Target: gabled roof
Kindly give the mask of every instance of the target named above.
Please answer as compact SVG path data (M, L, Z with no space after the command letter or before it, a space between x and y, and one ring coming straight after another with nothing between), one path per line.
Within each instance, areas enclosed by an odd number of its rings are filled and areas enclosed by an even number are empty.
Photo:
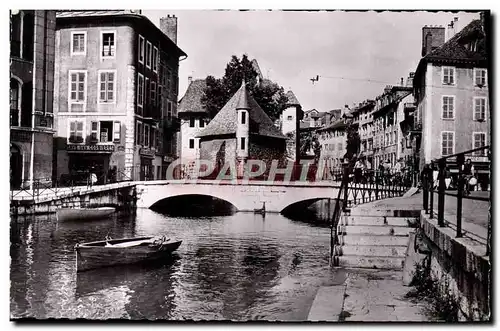
M184 95L180 101L178 109L178 113L186 113L190 112L199 113L207 113L206 108L202 105L201 100L205 90L206 86L206 81L203 79L199 79L197 80L193 80L188 87Z
M318 129L317 131L331 131L343 129L347 128L347 126L348 126L344 120L345 119L339 119L330 125L323 128Z
M420 74L423 72L425 64L429 62L454 63L471 63L487 66L487 54L485 46L485 37L483 31L483 23L479 20L474 20L441 46L425 56L420 60L415 73L414 86L418 85L420 81ZM464 45L469 38L475 38L479 39L475 52L466 48Z
M295 95L290 89L286 94L287 100L287 105L294 106L300 106L300 104Z
M286 139L286 137L275 127L273 122L257 103L253 97L248 92L244 83L242 85L226 104L200 133L197 137L207 137L236 134L237 124L237 107L243 107L248 108L250 122L249 123L250 134L270 137L275 138Z
M464 46L464 42L470 37L475 36L483 36L481 20L474 20L470 23L454 36L440 47L423 57L427 60L451 60L474 61L486 61L487 57L486 51L484 45L484 37L482 40L477 46L477 51L471 51Z

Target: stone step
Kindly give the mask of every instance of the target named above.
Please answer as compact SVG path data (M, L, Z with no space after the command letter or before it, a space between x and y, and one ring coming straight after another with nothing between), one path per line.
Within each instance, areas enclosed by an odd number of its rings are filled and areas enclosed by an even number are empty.
M405 257L407 248L407 246L399 246L377 245L370 246L352 245L348 245L346 246L340 246L340 255L344 255L367 256L392 257Z
M376 245L395 246L405 246L408 244L409 236L384 235L378 235L356 234L352 234L350 235L343 235L339 236L339 240L341 245L357 245L372 246Z
M353 267L362 268L379 269L402 270L404 266L404 258L402 257L371 256L363 256L347 255L339 256L339 265L345 267Z
M414 229L404 226L392 226L388 225L382 226L372 226L364 225L360 226L356 225L351 225L345 226L339 225L338 227L339 233L346 234L346 235L357 234L380 235L386 235L405 236L409 234Z
M392 209L379 209L371 207L372 208L365 207L357 207L351 208L349 215L352 216L378 216L399 217L419 217L420 213L420 210Z
M408 222L407 220L412 218L401 217L381 216L344 216L345 225L356 225L356 226L360 225L381 226L385 225L398 226L408 226Z

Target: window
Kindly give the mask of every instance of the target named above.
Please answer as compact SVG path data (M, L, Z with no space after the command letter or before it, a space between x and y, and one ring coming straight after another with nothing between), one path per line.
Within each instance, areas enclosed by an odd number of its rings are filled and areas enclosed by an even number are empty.
M454 119L455 98L454 96L443 96L442 99L442 119Z
M450 131L443 131L441 136L442 140L442 153L441 151L442 156L445 156L454 154L454 132Z
M21 11L14 15L11 11L10 20L10 32L11 30L10 38L10 56L21 57L22 41L22 26L23 22L22 17L23 13Z
M98 140L99 122L91 122L91 142L97 142Z
M192 117L191 116L189 126L191 127L195 127L195 119L196 118Z
M241 113L241 124L246 124L246 113L247 112L243 111Z
M153 106L156 106L156 82L152 81L154 82L151 82L151 87L150 94L151 102Z
M473 119L477 121L484 121L486 118L486 98L482 97L475 97L474 100L474 112Z
M158 85L158 90L157 94L158 102L157 100L158 109L159 109L161 113L161 117L162 119L164 118L164 114L162 104L162 86L160 85Z
M486 133L482 132L474 132L473 135L473 149L479 148L485 146L486 146ZM482 150L476 151L472 154L475 156L485 156L486 154L484 149Z
M287 115L287 120L291 121L292 119L293 121L293 116L289 115L288 117Z
M138 41L138 59L139 63L145 64L144 63L144 52L145 54L144 45L144 36L143 38L140 34L139 36Z
M168 95L170 93L171 83L170 85L171 79L171 70L169 69L167 69L166 76L166 90Z
M20 113L21 115L20 107L21 103L20 100L21 90L20 85L18 81L14 79L10 79L10 125L13 126L19 126L20 124Z
M148 124L144 124L144 146L149 147L149 142L150 128Z
M146 65L149 69L151 67L151 63L152 49L152 44L149 42L147 42L146 47Z
M86 96L86 71L70 71L70 103L84 103Z
M152 68L154 72L157 72L158 64L158 48L156 47L153 48L152 59Z
M246 148L245 144L246 140L245 142L245 137L241 137L240 139L241 143L240 144L240 148L241 150L245 150L245 146Z
M203 119L199 119L199 127L202 128L204 127L204 123L205 124Z
M487 82L487 77L486 79L487 73L486 69L475 68L474 71L474 79L475 85L481 87L486 86Z
M138 145L142 145L142 123L138 121L137 123L136 138L136 144Z
M172 116L172 103L173 102L169 101L167 103L167 119L170 120L171 120ZM194 118L192 119L190 119L190 127L194 127L195 126L194 122ZM193 121L191 125L191 120Z
M190 138L189 141L189 147L190 149L194 149L194 142L195 142L193 138Z
M100 124L100 142L103 143L108 143L113 141L113 122L111 121L102 121L98 124Z
M101 51L101 56L104 57L114 57L115 55L115 47L116 49L115 42L115 32L102 32L101 35L101 44L102 42Z
M115 100L115 78L116 76L114 71L99 71L99 103L113 103Z
M150 104L150 79L146 77L145 82L145 104L146 106Z
M455 68L453 67L443 67L442 70L442 83L446 85L454 85L455 83Z
M343 148L343 144L342 143L338 143L338 151L342 151Z
M115 121L114 123L113 134L113 142L118 143L120 142L121 138L121 124L119 121Z
M137 86L138 86L137 98L137 102L138 106L142 107L144 102L144 79L143 75L139 73L138 76L138 82Z
M71 55L85 55L86 53L86 33L87 32L84 31L80 32L71 32Z
M84 133L83 126L83 121L79 120L70 120L69 125L69 131L70 129L69 138L69 143L83 143L84 139L83 138L83 131Z

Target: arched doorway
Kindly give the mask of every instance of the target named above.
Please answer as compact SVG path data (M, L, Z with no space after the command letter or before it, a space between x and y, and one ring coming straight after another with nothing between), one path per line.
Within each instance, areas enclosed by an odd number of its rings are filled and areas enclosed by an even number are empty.
M20 188L22 181L22 167L23 157L20 149L16 145L10 144L10 182L11 188Z

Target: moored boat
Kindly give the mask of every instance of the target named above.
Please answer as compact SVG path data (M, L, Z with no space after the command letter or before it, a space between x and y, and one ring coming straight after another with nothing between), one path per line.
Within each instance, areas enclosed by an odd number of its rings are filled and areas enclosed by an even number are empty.
M110 215L115 212L115 207L98 207L96 208L58 208L56 211L56 216L58 221L69 221L80 220L82 221L102 218Z
M116 239L109 239L101 241L90 242L75 245L77 272L109 266L117 265L132 264L157 260L167 257L181 245L182 241L176 241L163 237L157 237L150 236L143 237Z

